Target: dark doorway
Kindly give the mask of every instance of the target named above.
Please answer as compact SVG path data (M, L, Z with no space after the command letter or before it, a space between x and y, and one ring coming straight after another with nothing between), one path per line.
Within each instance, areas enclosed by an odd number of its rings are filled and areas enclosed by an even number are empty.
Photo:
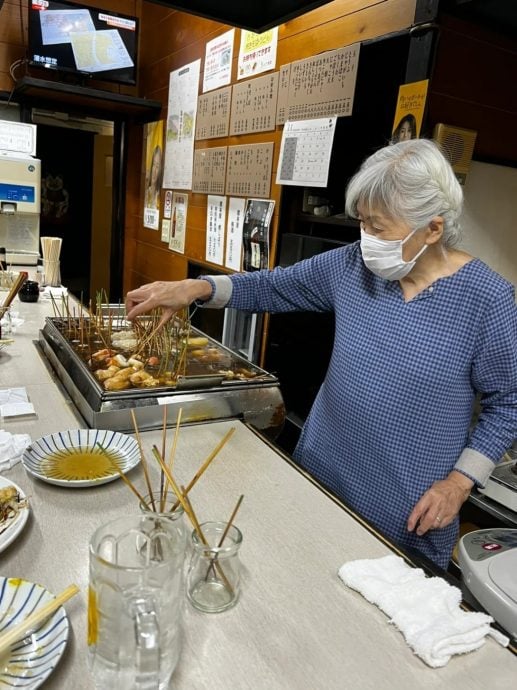
M61 262L61 280L70 292L87 304L90 297L91 215L92 199L93 157L94 133L75 129L70 129L38 124L37 156L41 161L41 207L40 236L62 237Z

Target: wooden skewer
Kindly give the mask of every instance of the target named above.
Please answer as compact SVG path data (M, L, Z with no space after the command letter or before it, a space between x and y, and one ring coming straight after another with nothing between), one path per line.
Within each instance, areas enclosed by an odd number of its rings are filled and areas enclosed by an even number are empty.
M178 440L182 414L182 408L179 408L176 424L175 433L169 459L169 471L172 475L173 466L177 444ZM168 481L166 479L163 493L164 499L168 491ZM175 511L174 505L176 505L176 509L178 504L171 505L171 512Z
M148 472L147 463L143 450L135 414L134 409L131 409L131 415L136 436L143 467L145 479L149 493L151 505L154 512L156 512L156 507L155 503L151 484Z
M149 511L151 510L149 505L144 498L138 491L131 481L127 478L120 468L116 462L112 461L111 463L112 467L116 470L120 477L124 482L137 497L144 507ZM97 441L97 446L107 455L109 455L104 447Z
M0 637L0 655L8 649L12 645L27 636L33 629L38 627L42 623L65 602L79 592L78 585L72 584L64 590L52 600L26 618Z
M166 440L167 418L167 407L168 406L164 405L163 414L162 442L162 458L165 458L166 450ZM164 476L163 471L160 474L160 512L164 511L165 496L164 491Z
M185 494L186 496L199 479L213 460L224 446L235 432L235 427L232 427L209 455L186 487ZM176 504L170 509L173 511L179 506L177 501Z
M245 495L241 495L238 500L227 523L220 540L216 547L219 548L223 545L225 539L231 527ZM208 579L210 571L214 569L214 565L219 555L214 555L209 564L205 578L205 582Z

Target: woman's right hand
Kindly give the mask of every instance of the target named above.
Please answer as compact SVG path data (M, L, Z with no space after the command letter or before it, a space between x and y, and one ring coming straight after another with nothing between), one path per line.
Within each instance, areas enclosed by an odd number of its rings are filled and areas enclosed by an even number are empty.
M136 289L128 292L126 296L126 318L131 321L138 316L149 312L158 307L163 311L159 326L164 324L178 311L188 306L197 299L209 299L212 292L212 285L207 280L187 279L180 281L158 281L143 285Z

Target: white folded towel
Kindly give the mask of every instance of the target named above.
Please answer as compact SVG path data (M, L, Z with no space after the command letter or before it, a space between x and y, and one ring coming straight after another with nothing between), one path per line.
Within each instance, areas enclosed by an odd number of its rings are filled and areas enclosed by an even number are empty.
M31 442L31 437L27 434L12 434L0 429L0 471L4 471L10 469L19 462L24 451Z
M491 627L492 617L480 612L469 612L460 608L461 592L458 588L450 585L440 577L426 577L424 570L411 567L399 556L390 555L376 559L366 559L347 562L339 570L338 575L345 584L361 593L368 601L375 604L390 617L391 621L402 633L406 641L416 654L431 667L444 667L453 655L472 651L482 646L488 634L506 647L510 640Z

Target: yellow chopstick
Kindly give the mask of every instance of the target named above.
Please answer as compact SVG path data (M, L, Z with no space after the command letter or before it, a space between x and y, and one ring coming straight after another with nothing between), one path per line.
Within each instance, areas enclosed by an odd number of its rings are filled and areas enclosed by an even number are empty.
M72 584L64 590L40 609L34 612L3 635L0 636L0 655L12 645L27 636L31 631L42 623L65 602L79 592L78 585Z

